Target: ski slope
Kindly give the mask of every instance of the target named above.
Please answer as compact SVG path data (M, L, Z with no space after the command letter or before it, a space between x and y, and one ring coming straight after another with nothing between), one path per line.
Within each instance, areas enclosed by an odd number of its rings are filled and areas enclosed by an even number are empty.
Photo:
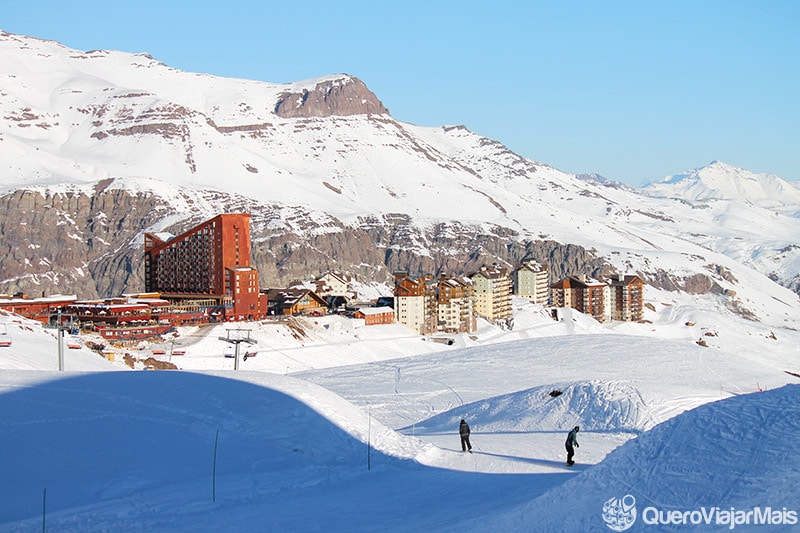
M730 334L725 322L688 324L684 312L651 313L652 323L601 325L578 313L564 312L558 323L539 307L515 301L515 329L509 332L484 323L474 337L460 336L452 346L415 336L393 326L366 326L337 317L321 317L283 326L267 323L238 324L251 329L258 353L234 371L219 338L231 324L204 331L183 328L178 337L140 346L142 359L154 348L176 344L187 352L171 358L181 371L132 371L117 358L112 362L85 348L65 352L67 372L57 372L53 333L19 318L0 316L14 335L12 349L0 349L0 407L3 438L0 442L0 531L14 531L158 531L606 531L602 506L612 498L634 497L640 514L636 528L655 527L642 522L645 509L694 511L698 506L745 509L768 506L797 510L798 464L792 453L798 436L798 378L785 371L798 368L797 335L780 329L774 339L760 335L757 323ZM575 468L563 465L566 430L581 424ZM460 417L470 421L474 454L461 453L457 430ZM694 342L698 329L718 331L704 348ZM791 523L770 526L790 530Z

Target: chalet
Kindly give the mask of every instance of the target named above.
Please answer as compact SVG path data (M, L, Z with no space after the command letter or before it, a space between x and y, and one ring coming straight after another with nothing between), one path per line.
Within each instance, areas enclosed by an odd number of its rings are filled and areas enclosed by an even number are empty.
M353 316L357 319L362 319L365 321L365 325L390 324L394 323L394 310L390 307L367 307L356 310Z
M318 295L323 297L334 296L349 298L354 296L350 290L350 276L336 272L329 271L314 280L315 291Z
M272 315L310 315L317 316L327 314L327 301L311 290L300 287L293 287L291 288L270 289L266 292L268 297L269 313Z

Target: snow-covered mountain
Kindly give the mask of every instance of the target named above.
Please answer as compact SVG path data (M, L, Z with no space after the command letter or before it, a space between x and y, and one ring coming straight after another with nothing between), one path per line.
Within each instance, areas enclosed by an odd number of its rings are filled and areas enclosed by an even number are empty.
M800 216L797 209L800 204L800 186L787 182L773 174L758 174L718 161L714 161L704 167L667 177L646 186L645 191L654 196L680 199L691 202L735 201L781 212L791 216Z
M253 259L265 284L279 284L333 268L350 271L363 280L385 281L395 269L424 273L463 272L492 261L512 265L526 257L550 264L554 277L583 272L594 276L636 271L655 287L713 296L722 310L780 325L799 316L796 291L800 285L800 203L787 193L782 204L764 208L763 197L729 197L714 202L688 200L675 194L661 196L598 179L585 180L515 154L502 145L459 126L423 127L397 121L359 79L343 73L285 85L176 71L145 54L104 51L79 52L53 42L1 32L0 37L0 197L0 290L110 295L142 289L142 239L143 231L178 230L222 212L252 212ZM738 168L729 178L746 183L754 175ZM699 174L685 179L699 183Z

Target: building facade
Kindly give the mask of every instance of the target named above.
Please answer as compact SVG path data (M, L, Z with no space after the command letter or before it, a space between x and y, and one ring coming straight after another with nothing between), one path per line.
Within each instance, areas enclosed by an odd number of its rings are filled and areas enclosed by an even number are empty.
M14 295L0 295L0 309L46 324L51 321L53 316L60 310L77 301L77 296L55 295L47 297L43 296L39 298L31 298L22 292Z
M609 290L611 305L611 319L621 321L630 321L636 322L644 320L643 311L643 301L645 281L637 275L624 275L610 281L609 286Z
M470 333L476 330L475 294L472 282L468 277L449 277L441 274L435 281L431 276L410 277L404 272L395 273L394 307L395 313L395 321L422 335L438 333Z
M177 236L153 233L145 233L145 291L157 292L168 300L214 299L217 303L214 313L222 313L226 320L251 320L261 318L266 315L266 302L259 301L258 272L250 266L250 214L221 214Z
M385 324L392 324L394 321L394 310L390 307L383 306L381 307L367 307L356 310L353 316L357 319L363 319L366 326Z
M477 330L474 288L471 280L466 277L447 277L442 274L437 281L436 290L437 316L438 314L437 331L447 333L471 333Z
M284 288L268 289L267 294L269 305L269 315L282 315L293 316L298 315L319 316L327 314L328 309L326 301L312 290L300 287L293 287L289 288Z
M607 284L586 276L569 276L551 285L552 297L552 304L556 307L570 307L592 317L601 322L606 321L606 290Z
M418 278L412 278L404 272L397 272L395 276L394 303L395 321L421 335L436 333L438 318L435 305L435 286L432 282L430 276L422 276Z
M535 261L531 260L524 262L512 272L513 293L517 296L528 299L540 305L547 305L550 298L549 268Z
M353 296L350 290L350 277L344 274L336 272L328 271L314 280L315 288L315 292L320 296L324 298L329 296L344 297L349 298Z
M474 287L476 312L480 316L484 317L491 322L497 322L506 321L512 318L511 306L512 286L512 281L508 268L496 265L488 266L483 266L476 272L469 275Z

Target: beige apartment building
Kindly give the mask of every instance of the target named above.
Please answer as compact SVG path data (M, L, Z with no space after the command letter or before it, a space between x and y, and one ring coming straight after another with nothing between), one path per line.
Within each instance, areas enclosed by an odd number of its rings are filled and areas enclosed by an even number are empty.
M542 305L548 305L550 295L549 268L533 260L524 261L524 262L512 272L513 292L515 295L530 300L535 303Z
M512 318L511 308L512 280L508 269L495 264L491 266L483 266L477 271L469 275L474 287L475 297L476 313L492 322L506 321Z

